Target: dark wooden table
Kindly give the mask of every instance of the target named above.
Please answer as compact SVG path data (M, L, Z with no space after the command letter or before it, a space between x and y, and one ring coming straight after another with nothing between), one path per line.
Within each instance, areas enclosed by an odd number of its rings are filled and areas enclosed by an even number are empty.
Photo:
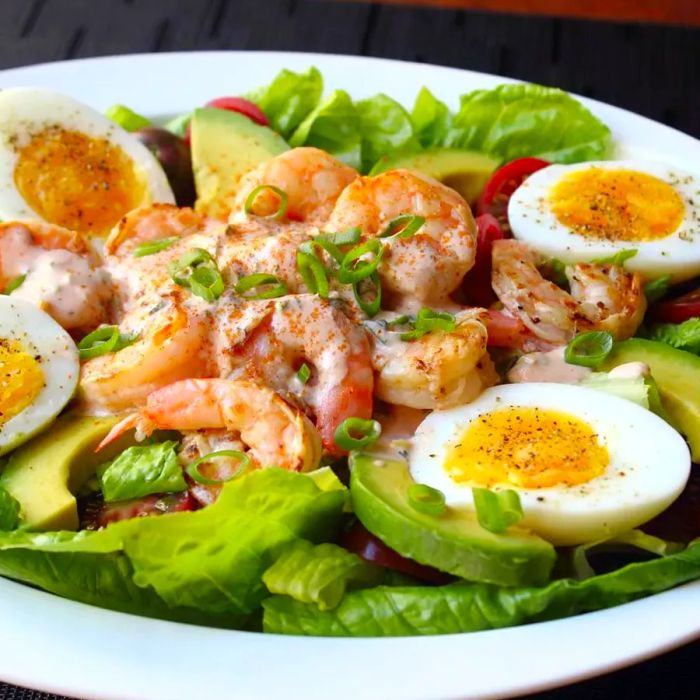
M688 27L606 23L392 5L300 0L0 0L0 68L89 56L156 51L218 49L275 49L370 55L434 63L490 72L553 85L625 107L700 137L700 29ZM539 700L658 700L693 700L700 697L697 669L700 659L700 641L643 664L564 689L536 695ZM47 700L50 696L0 684L0 700Z

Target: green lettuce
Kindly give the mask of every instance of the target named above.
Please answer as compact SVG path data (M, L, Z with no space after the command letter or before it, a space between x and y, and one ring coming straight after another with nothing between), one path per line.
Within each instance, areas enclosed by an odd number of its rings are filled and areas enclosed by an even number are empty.
M700 355L700 318L691 318L679 324L668 323L655 325L650 329L649 336L651 340L659 341L676 348Z
M361 156L361 140L359 116L356 107L348 93L342 90L336 90L321 102L304 120L298 127L289 140L290 146L313 146L329 152L352 167L359 168Z
M185 491L187 487L175 448L178 443L173 441L129 447L111 462L98 468L98 478L105 502L111 502L132 499L159 493L171 493Z
M493 629L560 618L619 605L668 589L700 577L700 541L696 540L684 551L651 561L631 564L614 572L582 580L560 579L540 588L528 587L502 587L489 584L459 583L441 587L379 587L347 593L338 607L331 611L320 611L316 605L304 604L287 597L275 596L264 601L263 627L266 632L302 635L335 636L402 636L459 633Z
M318 105L323 91L323 79L317 68L311 67L305 72L296 73L285 69L280 72L268 86L255 90L246 96L260 107L269 120L272 128L287 139L292 135L297 128Z
M299 540L291 545L263 575L263 581L271 593L289 596L299 602L316 604L320 610L330 610L337 606L350 585L374 585L382 580L382 570L366 562L358 556L334 544L327 543L314 546L311 542Z
M452 124L452 116L446 104L436 98L426 87L422 87L417 96L411 114L411 119L416 137L424 148L434 148L444 144Z
M15 529L18 524L20 516L20 504L6 489L0 486L0 531L9 531Z
M205 509L123 521L98 531L43 533L0 533L0 574L72 599L117 610L163 618L229 627L242 626L268 594L262 580L263 574L286 548L297 539L320 541L332 536L341 516L344 499L343 491L321 491L307 476L272 468L255 472L225 484L217 501Z
M380 157L388 153L401 153L420 150L420 144L414 133L411 118L407 112L398 102L384 94L379 94L372 97L358 101L356 107L359 118L359 126L361 137L361 168L362 172L368 172Z
M442 145L485 152L507 161L526 156L534 156L555 162L566 163L606 158L610 144L610 130L578 101L564 91L533 84L505 84L490 90L476 90L461 97L461 106L454 118L453 126Z

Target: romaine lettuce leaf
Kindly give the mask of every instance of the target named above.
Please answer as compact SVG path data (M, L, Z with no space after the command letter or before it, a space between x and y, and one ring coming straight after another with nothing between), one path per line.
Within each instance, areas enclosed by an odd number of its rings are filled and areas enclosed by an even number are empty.
M271 127L287 139L312 111L317 108L323 91L323 79L319 71L315 67L311 67L305 72L297 73L283 68L268 86L256 89L245 97L258 104L269 120Z
M404 153L420 150L420 143L414 135L413 126L410 116L407 112L398 102L384 94L378 94L372 97L358 101L355 106L359 117L359 128L361 136L361 172L368 172L380 157L388 153Z
M679 324L668 323L664 324L656 324L650 329L649 336L650 339L662 342L676 348L700 355L700 318L691 318Z
M505 84L490 90L477 90L462 96L460 109L455 116L452 128L443 145L485 152L507 161L526 156L534 156L555 162L566 163L604 158L608 152L610 141L610 130L586 108L566 92L534 84Z
M315 546L308 541L298 540L291 545L263 575L263 581L271 593L289 596L299 602L316 604L320 610L330 610L337 606L349 585L376 585L383 579L383 570L366 562L358 556L334 544L326 543Z
M275 596L265 600L263 625L266 632L305 635L334 636L401 636L458 633L492 629L560 618L614 606L665 590L700 577L700 541L696 540L684 551L651 561L629 565L614 572L577 581L562 578L540 588L500 587L494 585L461 583L440 587L378 587L347 593L338 607L331 611L320 611L316 605L304 604L282 596Z
M112 461L98 468L97 472L100 485L105 501L110 502L132 499L159 493L171 493L185 491L187 487L175 448L177 443L173 441L166 441L161 443L133 446L125 450Z
M20 504L6 489L0 486L0 531L9 531L15 529L19 521L20 513Z
M361 156L361 141L359 115L355 106L348 93L342 90L336 90L321 102L304 120L292 135L289 142L292 147L305 146L313 146L329 152L352 167L359 168Z
M411 117L416 137L424 148L431 148L443 145L450 130L452 122L452 116L446 105L435 97L426 87L422 87L417 96L411 113Z
M206 509L124 521L95 532L22 533L0 533L0 574L73 599L118 610L183 621L200 621L221 626L240 626L268 594L261 577L282 551L298 538L320 541L332 537L342 512L344 493L338 490L323 492L307 476L271 468L255 472L225 484L218 500Z

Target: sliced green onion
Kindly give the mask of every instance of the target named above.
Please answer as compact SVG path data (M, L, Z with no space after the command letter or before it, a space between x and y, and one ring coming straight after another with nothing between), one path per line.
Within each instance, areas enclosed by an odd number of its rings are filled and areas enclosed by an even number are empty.
M323 251L327 252L336 263L340 265L345 255L336 244L320 235L313 239L305 242L299 248L301 251L318 257L315 248L319 248Z
M166 249L180 239L177 237L169 237L161 239L155 240L136 246L133 252L134 257L138 258L154 254Z
M484 488L472 488L472 496L478 522L485 529L496 534L504 532L508 528L518 523L523 518L523 511L519 495L515 490L494 491Z
M644 285L644 291L647 301L650 303L656 302L665 296L668 291L669 285L671 278L671 274L666 274L651 281Z
M110 353L117 352L131 344L137 339L137 335L124 335L120 334L118 326L112 325L99 328L82 338L78 344L79 356L81 360L89 359Z
M456 320L453 314L446 312L435 311L428 308L422 308L417 314L413 330L403 333L399 336L401 340L408 341L419 339L428 333L435 331L441 331L450 332L455 330L456 326Z
M604 331L591 331L579 334L569 342L565 349L564 358L567 363L587 367L594 369L600 365L611 351L614 343L612 335L608 332Z
M256 200L261 193L265 191L272 191L279 199L278 209L274 212L268 215L259 217L280 220L285 216L288 206L288 194L276 186L264 184L255 188L247 197L244 206L245 214L257 216L254 211L254 205Z
M404 239L413 236L422 227L425 222L425 217L409 214L405 214L394 219L389 223L387 227L379 236L381 238L391 237Z
M224 282L222 276L217 268L213 268L206 265L204 265L194 268L190 280L190 289L192 293L204 299L209 302L215 301L224 292Z
M365 314L372 319L379 311L381 307L382 293L381 281L378 273L375 271L369 277L358 282L353 283L352 288L355 299L358 305ZM366 297L368 288L371 294L369 299Z
M7 283L2 293L6 295L10 294L21 286L24 282L28 274L26 273L15 277Z
M338 278L341 283L348 284L353 284L372 275L377 269L381 260L383 252L383 247L381 243L378 239L370 239L347 252L342 260L338 274ZM366 254L375 254L371 260L360 260Z
M639 250L635 249L627 249L618 252L610 256L593 259L591 262L595 264L611 264L622 267L627 260L636 256Z
M297 268L304 282L310 293L317 294L323 299L327 299L329 295L329 284L326 269L316 255L299 249L296 256Z
M408 490L408 497L409 505L415 510L421 513L434 516L441 516L447 509L445 496L443 492L425 484L413 483Z
M343 450L348 451L367 448L376 442L381 434L381 426L378 421L370 419L363 419L355 417L351 417L344 420L336 429L334 435L334 440L336 445Z
M105 110L105 116L128 132L132 132L147 126L151 124L150 120L134 111L125 105L119 104L114 104Z
M241 451L233 450L222 450L210 453L194 461L186 468L186 472L195 482L206 485L216 485L228 482L241 474L245 469L249 467L251 460L249 456ZM240 464L234 473L226 479L213 479L203 476L199 470L200 465L204 463L209 462L214 458L219 458L224 457L235 458L239 460Z
M278 277L272 274L266 273L254 273L240 278L235 286L235 292L247 299L267 299L276 298L288 294L288 287L286 283ZM247 294L252 290L253 294Z
M360 240L361 232L359 227L354 227L338 232L333 232L331 233L325 232L316 238L321 238L330 242L339 247L357 244Z
M404 314L386 322L387 328L397 327L398 326L409 325L413 326L416 320L412 317Z
M306 384L309 380L311 376L311 370L309 366L305 363L303 363L297 372L296 375L299 380L302 384Z
M210 302L216 300L223 292L225 287L223 279L218 269L216 262L209 252L201 248L193 248L183 253L177 261L172 261L168 267L169 273L174 282L180 286L190 289L192 293Z

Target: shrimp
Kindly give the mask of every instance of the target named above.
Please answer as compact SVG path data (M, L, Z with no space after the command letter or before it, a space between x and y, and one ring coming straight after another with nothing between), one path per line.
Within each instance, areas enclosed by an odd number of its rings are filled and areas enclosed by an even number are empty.
M406 342L399 340L399 332L389 331L381 320L366 321L365 325L370 331L372 339L372 360L376 373L375 395L388 403L419 409L442 409L469 402L499 380L486 349L487 335L482 309L470 309L456 314L457 324L455 330L432 332L418 339Z
M357 172L322 150L310 147L298 147L267 160L241 180L230 221L233 225L241 219L247 198L255 188L264 185L275 186L287 195L286 219L311 224L321 224L326 220L341 193L345 187L358 177ZM269 190L260 193L254 203L254 211L264 216L277 210L280 198Z
M27 300L45 311L67 330L86 331L94 328L107 319L109 312L111 293L109 276L98 267L98 259L85 238L79 233L41 221L18 221L0 224L0 290L15 280L22 281L12 292L13 296Z
M540 257L524 243L514 240L494 241L492 283L496 295L510 313L521 320L531 333L539 339L554 346L568 343L578 332L588 330L608 330L618 341L630 337L641 323L646 307L640 275L626 272L622 267L608 264L579 264L566 266L565 273L571 285L571 293L567 292L543 277L537 268Z
M325 227L328 231L338 231L358 226L366 239L381 236L391 221L401 215L424 216L425 222L418 232L408 238L392 237L384 239L385 250L379 271L384 289L400 297L406 310L415 310L426 303L437 307L458 287L464 276L474 264L476 245L476 227L468 205L455 191L431 178L405 170L392 170L373 177L358 178L342 192Z
M222 352L217 356L227 364L219 370L219 374L230 372L256 377L285 396L289 396L314 413L324 448L332 454L342 454L334 441L335 429L348 417L370 418L372 414L373 376L368 341L364 330L351 322L335 304L310 294L302 294L269 302L265 316L258 310L260 322L239 347L230 347L229 352ZM298 371L305 363L310 371L310 377L306 382L299 380Z
M316 429L303 413L289 405L271 389L250 381L225 379L186 379L161 388L148 396L145 407L138 412L128 416L115 426L98 447L98 451L128 430L135 429L138 437L150 435L155 429L176 430L184 434L182 457L185 461L192 461L213 451L224 449L245 450L255 469L274 465L292 471L310 471L318 467L321 456L321 443ZM197 485L192 492L200 502L208 503L215 499L220 487L203 487Z

